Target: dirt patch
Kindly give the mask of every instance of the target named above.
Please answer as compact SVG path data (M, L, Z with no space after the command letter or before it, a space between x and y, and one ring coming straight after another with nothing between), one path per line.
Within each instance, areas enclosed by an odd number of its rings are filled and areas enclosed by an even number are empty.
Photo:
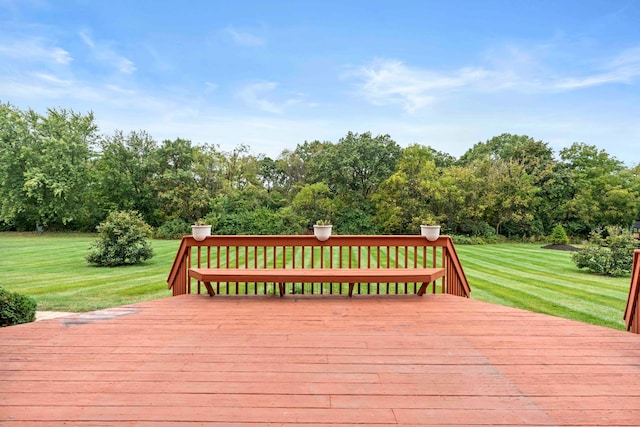
M549 249L567 251L580 251L581 249L571 245L561 245L558 244L554 245L547 245L542 247L542 249Z

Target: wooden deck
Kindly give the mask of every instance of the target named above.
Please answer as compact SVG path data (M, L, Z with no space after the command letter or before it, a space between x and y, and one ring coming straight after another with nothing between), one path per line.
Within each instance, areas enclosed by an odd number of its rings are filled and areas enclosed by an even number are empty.
M423 296L357 296L351 299L342 296L274 297L215 297L187 295L106 310L0 329L0 426L117 425L376 425L509 425L636 426L640 424L640 335L623 332L448 295Z

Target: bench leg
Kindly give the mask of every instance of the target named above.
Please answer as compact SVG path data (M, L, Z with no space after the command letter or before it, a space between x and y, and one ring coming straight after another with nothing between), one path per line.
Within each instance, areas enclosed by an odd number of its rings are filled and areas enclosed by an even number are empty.
M205 282L207 281L203 282L205 286L210 297L212 297L216 294L215 293L212 286L210 282Z
M423 282L417 293L418 296L421 296L425 293L427 286L430 284L426 282Z
M352 296L354 285L354 283L349 283L349 297L353 297Z
M279 287L279 291L281 299L284 295L285 291L285 283L278 283Z

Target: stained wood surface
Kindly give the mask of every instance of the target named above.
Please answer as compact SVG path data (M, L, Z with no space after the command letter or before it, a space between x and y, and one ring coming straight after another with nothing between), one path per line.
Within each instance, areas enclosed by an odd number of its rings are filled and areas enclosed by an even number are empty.
M279 268L270 269L266 268L246 269L214 268L192 268L188 270L190 276L201 281L218 282L284 282L289 283L296 282L311 283L316 282L339 283L380 283L431 282L444 276L445 268L307 268L303 269Z
M640 336L623 332L444 294L422 296L359 296L349 300L339 296L210 298L204 295L187 295L0 329L0 426L75 425L314 425L537 425L638 426L640 418Z

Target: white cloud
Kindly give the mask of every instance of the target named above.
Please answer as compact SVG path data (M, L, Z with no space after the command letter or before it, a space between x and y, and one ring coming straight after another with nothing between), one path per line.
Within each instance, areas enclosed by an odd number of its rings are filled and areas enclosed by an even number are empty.
M626 50L608 61L605 61L601 67L602 71L593 73L583 77L562 79L554 83L555 87L561 90L569 90L614 83L631 84L640 77L640 47Z
M72 85L71 81L67 79L63 79L51 74L39 72L32 72L31 75L44 83L49 85L53 85L61 87L68 87Z
M225 28L224 32L230 35L235 43L242 46L261 46L265 45L265 40L258 36L247 31L237 29L232 26Z
M412 113L440 100L445 99L456 93L493 93L511 91L523 93L547 93L569 91L610 84L633 84L640 76L640 48L630 49L608 60L602 61L598 68L587 69L582 76L570 75L581 71L579 67L568 71L556 70L550 65L545 64L533 54L512 47L503 52L492 52L488 60L490 67L470 65L446 72L425 68L411 67L396 59L373 60L370 64L353 69L345 76L356 80L359 94L374 105L401 105L405 111Z
M131 112L138 111L153 115L158 112L156 111L178 109L181 103L176 100L166 100L133 88L124 87L111 83L96 83L71 77L67 78L50 73L33 71L17 75L0 75L0 92L5 99L17 104L36 109L61 106L67 108L73 108L80 111L93 110L100 106L109 109L113 109Z
M60 47L52 45L39 38L32 38L30 39L16 40L8 39L0 42L0 55L13 60L19 60L39 63L65 65L69 64L72 60L71 54Z
M297 95L297 97L285 99L285 100L278 102L267 98L267 94L271 94L274 98L278 95L273 93L279 86L277 82L263 81L259 82L255 82L247 85L237 92L236 96L248 106L267 112L275 114L283 114L286 108L292 105L300 104L302 95Z
M264 98L264 93L269 92L276 88L278 84L274 82L256 82L258 83L253 83L246 86L239 91L237 95L243 102L250 106L267 112L279 114L282 113L282 108L274 103Z
M84 32L81 31L79 34L80 37L85 44L91 48L95 48L95 44L91 38Z
M218 84L210 82L206 81L208 82L205 82L205 93L208 93L216 91L218 88Z
M86 32L82 31L78 34L85 44L91 49L93 54L97 60L108 65L110 65L117 69L121 74L133 74L136 70L136 66L132 61L116 52L106 43L96 43Z
M489 77L489 72L479 68L463 68L448 75L435 71L410 67L398 60L376 60L370 65L362 67L348 74L361 80L360 93L374 105L401 104L406 111L413 112L434 102L440 93L453 90L472 85Z

